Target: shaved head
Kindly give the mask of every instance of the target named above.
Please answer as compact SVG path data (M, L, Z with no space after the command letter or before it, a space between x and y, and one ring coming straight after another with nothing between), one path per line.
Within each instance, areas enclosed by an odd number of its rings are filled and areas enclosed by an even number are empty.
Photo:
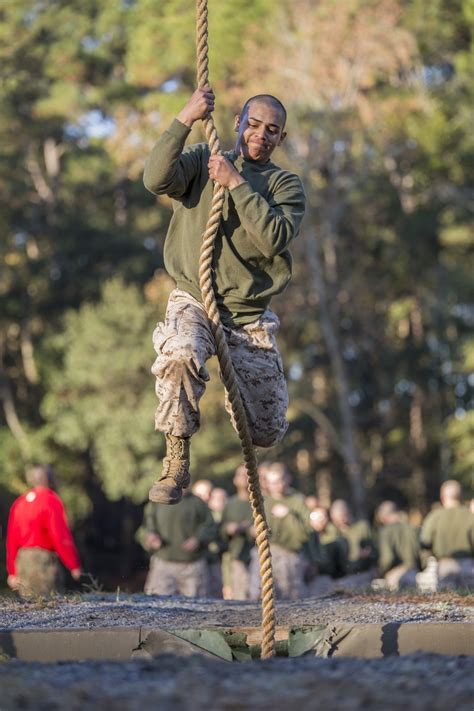
M330 515L333 522L337 527L341 527L348 526L352 522L352 518L350 509L348 504L345 500L341 499L337 499L332 503L330 510Z
M194 495L202 499L206 503L208 503L210 498L213 487L212 481L205 479L199 479L192 484L191 490Z
M381 503L377 508L376 517L380 523L385 525L392 522L396 517L398 513L398 508L394 501L386 500Z
M245 115L246 111L249 109L250 105L254 102L262 103L266 105L277 109L280 114L282 119L282 123L281 128L285 126L287 117L287 113L286 109L280 100L274 96L269 94L260 94L249 98L245 103L242 109L241 118Z
M29 486L33 488L38 486L42 486L52 488L54 483L54 477L52 469L50 467L42 465L35 465L28 469L26 476L26 480Z
M454 480L448 480L444 482L440 489L440 499L443 505L450 504L457 504L461 503L462 497L462 490L460 485L458 481Z

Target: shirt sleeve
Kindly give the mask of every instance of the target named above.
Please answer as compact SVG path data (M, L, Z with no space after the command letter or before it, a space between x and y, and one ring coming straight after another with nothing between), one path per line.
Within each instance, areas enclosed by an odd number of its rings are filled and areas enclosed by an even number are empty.
M270 259L287 250L290 243L298 234L305 209L305 196L302 184L298 176L291 173L284 173L270 202L252 188L248 182L242 183L229 192L233 200L242 225L252 242L266 258Z
M471 514L470 519L470 524L468 533L468 537L470 546L471 556L473 556L474 554L474 515Z
M203 547L212 541L218 539L218 526L215 522L209 509L204 505L202 512L202 521L198 527L195 534L196 537Z
M62 563L71 571L80 567L80 563L79 556L68 525L63 504L57 495L53 494L50 501L48 522L49 524L49 531L54 548Z
M15 518L16 504L14 503L11 507L7 526L6 545L6 553L7 575L16 575L16 568L15 563L19 547L18 528Z
M389 538L389 532L385 527L380 531L379 546L379 556L378 565L379 571L382 576L394 567L394 558L392 549Z
M430 549L433 547L434 527L434 523L436 512L433 512L427 516L422 526L420 537L420 546L425 549Z
M229 504L226 504L223 511L222 516L221 522L219 528L219 535L222 541L228 544L230 537L226 530L228 523L232 522L232 518L230 514Z
M156 518L154 514L154 508L156 505L149 501L144 508L142 525L140 526L135 535L135 540L141 545L143 549L149 552L150 550L147 544L147 536L151 533L160 535L157 529Z
M270 526L272 533L272 538L273 542L289 550L300 550L309 537L309 533L305 524L298 513L290 510L287 515L280 519L275 517L270 513Z
M191 183L198 173L202 162L202 148L200 144L184 149L186 139L190 132L190 128L175 119L169 129L164 132L155 145L146 163L143 180L146 188L156 195L165 194L174 199L181 199L189 189Z

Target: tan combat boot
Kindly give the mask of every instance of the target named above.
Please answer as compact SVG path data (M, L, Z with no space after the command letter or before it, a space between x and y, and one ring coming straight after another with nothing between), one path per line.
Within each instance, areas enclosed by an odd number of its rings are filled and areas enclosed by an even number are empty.
M163 461L163 469L161 475L154 483L149 492L149 498L152 502L172 505L180 502L182 498L182 490L190 485L189 461L189 446L190 438L178 437L165 433L167 454Z

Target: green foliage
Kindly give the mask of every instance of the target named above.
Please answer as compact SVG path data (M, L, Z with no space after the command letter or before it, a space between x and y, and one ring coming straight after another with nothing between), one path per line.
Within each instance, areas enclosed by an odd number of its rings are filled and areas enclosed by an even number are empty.
M452 467L452 474L454 478L458 479L465 484L466 493L472 492L472 473L474 470L474 411L471 411L461 416L456 416L449 418L447 430L453 456Z
M152 310L135 286L126 286L119 277L104 284L101 301L96 305L85 303L78 312L66 314L64 332L58 337L51 337L49 346L60 354L62 366L48 375L48 391L42 403L42 414L49 425L52 438L57 445L79 453L88 451L94 468L107 495L113 500L126 496L138 501L142 500L153 477L159 446L153 435L153 417L154 401L151 377L149 371L152 355L150 344L150 328L153 318Z
M371 503L397 487L412 505L425 506L446 476L467 478L472 462L472 290L472 176L474 137L472 129L474 0L385 1L209 0L210 77L217 94L216 119L224 146L231 143L233 114L248 95L267 90L283 98L289 111L288 139L274 160L303 176L309 205L305 228L293 247L295 267L292 287L273 304L282 321L280 341L289 375L291 428L283 443L268 455L284 458L309 489L328 481L332 491L348 495L347 469L341 456L343 441L338 379L322 316L332 324L348 390L354 437ZM101 0L19 0L3 4L0 16L0 235L0 383L2 398L0 486L15 495L22 490L24 469L30 460L54 463L71 516L79 521L94 514L98 496L142 502L164 449L162 437L153 432L154 399L151 336L154 322L163 315L169 286L161 274L163 243L171 213L169 201L148 195L140 182L144 161L157 137L180 108L195 85L194 4L183 0ZM194 475L228 478L241 457L238 442L223 409L223 392L214 358L209 365L212 378L203 400L202 429L192 442ZM321 264L321 284L317 287L311 254L316 244ZM336 437L331 440L314 411L330 422ZM191 140L203 139L197 126Z

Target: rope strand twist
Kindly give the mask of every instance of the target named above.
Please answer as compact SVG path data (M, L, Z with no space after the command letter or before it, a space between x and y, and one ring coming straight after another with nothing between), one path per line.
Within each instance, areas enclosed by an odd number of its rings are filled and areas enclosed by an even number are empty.
M257 469L257 461L245 410L238 386L235 372L219 313L213 286L213 270L212 266L215 240L221 219L225 195L225 188L215 183L208 221L202 239L199 267L199 281L204 306L211 322L216 342L216 349L224 385L227 391L243 453L244 462L247 470L249 496L256 533L256 542L259 558L262 593L262 639L261 658L267 658L275 655L275 619L274 588L268 524L267 524ZM208 85L208 17L207 0L197 0L196 44L197 48L197 80L199 89ZM220 153L220 144L212 115L203 120L206 136L212 156Z

